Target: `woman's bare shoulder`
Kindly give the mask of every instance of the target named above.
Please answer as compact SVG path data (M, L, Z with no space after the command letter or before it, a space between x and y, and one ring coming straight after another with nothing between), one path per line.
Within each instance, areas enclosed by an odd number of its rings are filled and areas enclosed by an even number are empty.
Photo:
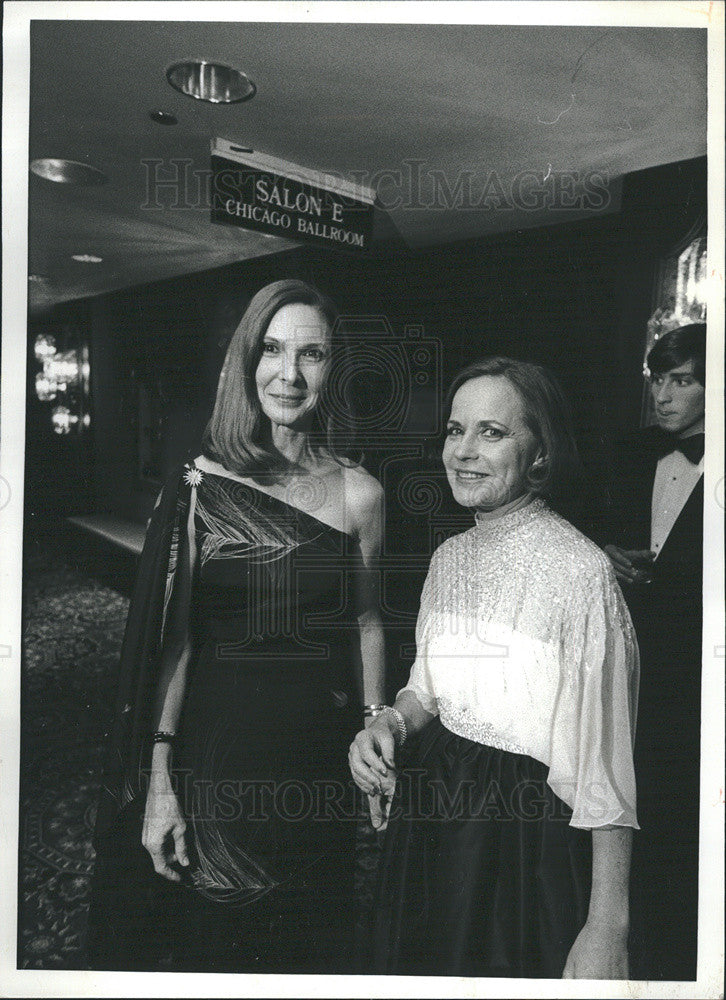
M214 472L220 472L227 473L227 470L217 462L209 458L203 454L201 454L192 460L192 464L201 471Z
M202 472L206 472L220 477L224 477L238 481L244 484L254 485L253 481L248 477L244 477L230 471L218 462L204 455L199 455L194 459L192 464Z
M377 479L361 466L351 466L343 468L343 478L347 501L362 510L369 510L380 506L382 502L384 493L383 488Z
M362 544L378 551L383 522L383 488L377 479L360 466L344 467L342 477L344 489L344 500L346 512L346 518L349 528L359 539Z

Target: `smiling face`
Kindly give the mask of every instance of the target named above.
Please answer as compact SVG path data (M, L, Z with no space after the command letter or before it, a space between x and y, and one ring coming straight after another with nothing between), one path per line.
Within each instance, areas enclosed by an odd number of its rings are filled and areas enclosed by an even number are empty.
M682 436L703 430L705 406L705 388L694 376L694 362L691 360L664 373L653 373L650 378L652 396L654 401L657 422L662 429L674 434Z
M262 410L272 423L296 429L306 429L320 400L329 368L331 349L331 331L327 320L316 307L298 303L292 303L279 309L270 322L263 338L261 355L255 374L256 387Z
M462 506L486 510L493 510L528 493L527 473L534 462L541 461L540 448L534 435L525 423L524 405L520 395L507 378L498 375L476 377L463 384L453 398L443 455L443 461L454 498Z

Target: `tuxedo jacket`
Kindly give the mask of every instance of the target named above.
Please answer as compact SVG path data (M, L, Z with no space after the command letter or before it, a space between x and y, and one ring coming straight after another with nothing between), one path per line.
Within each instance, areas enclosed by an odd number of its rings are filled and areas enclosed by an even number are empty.
M653 564L651 583L622 585L636 631L640 653L640 684L634 753L640 830L633 841L631 954L635 973L646 979L695 979L697 932L702 619L703 475L693 489ZM609 541L627 550L650 550L653 485L663 437L657 428L649 428L621 443L616 474L609 487Z
M702 605L703 521L703 476L701 476L686 502L653 564L651 583L634 586L626 597L640 617L640 604L644 605L657 615L657 623L675 633L677 624L691 635L696 631L700 634ZM621 444L617 473L611 487L609 522L611 542L625 549L650 550L652 497L655 474L660 455L659 446L662 436L656 428L647 428ZM682 645L675 634L673 640Z
M638 640L641 661L640 690L636 750L641 754L656 746L667 747L680 758L678 766L697 768L700 725L701 646L702 640L703 481L702 475L691 493L653 565L650 583L623 584L623 593L630 609ZM626 549L649 550L653 486L662 435L650 427L624 442L620 450L618 472L610 492L610 542ZM689 789L690 800L694 802L694 775L682 784ZM648 773L648 765L643 765L640 772Z

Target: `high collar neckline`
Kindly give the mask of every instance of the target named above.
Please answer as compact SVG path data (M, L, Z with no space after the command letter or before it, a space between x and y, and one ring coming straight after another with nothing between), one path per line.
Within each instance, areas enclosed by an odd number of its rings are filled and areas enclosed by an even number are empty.
M519 526L530 521L547 507L546 501L541 497L529 495L525 502L520 498L491 512L477 511L475 515L476 527L482 530L497 531Z

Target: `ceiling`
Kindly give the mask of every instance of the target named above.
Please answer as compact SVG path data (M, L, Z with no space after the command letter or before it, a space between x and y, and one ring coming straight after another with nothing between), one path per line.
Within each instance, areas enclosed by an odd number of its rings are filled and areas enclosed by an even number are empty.
M195 174L210 169L209 140L218 136L261 152L362 181L376 188L391 224L379 228L382 243L398 234L408 247L440 244L577 216L577 211L549 205L537 210L509 197L519 176L544 180L563 171L601 172L607 183L631 171L706 154L706 33L697 30L570 27L80 21L35 21L31 25L30 158L57 157L93 164L108 176L103 186L82 187L53 183L30 174L29 272L31 309L38 310L57 302L214 267L286 249L293 243L211 223L209 209ZM166 67L187 57L225 63L243 70L257 85L257 94L249 103L210 105L175 92L165 80ZM149 118L154 109L174 114L179 124L164 127ZM151 190L151 181L172 179L177 171L177 187ZM73 253L101 256L99 265L73 261ZM438 171L438 198L431 176Z

